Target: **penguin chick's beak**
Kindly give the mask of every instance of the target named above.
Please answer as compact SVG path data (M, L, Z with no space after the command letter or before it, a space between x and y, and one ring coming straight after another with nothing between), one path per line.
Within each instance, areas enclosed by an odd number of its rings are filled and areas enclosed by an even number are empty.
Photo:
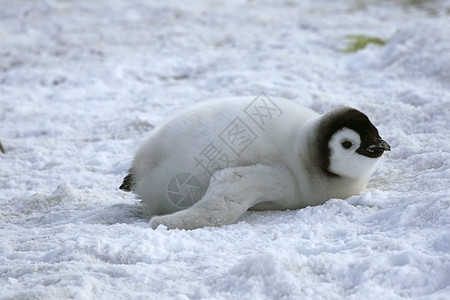
M391 151L391 148L389 144L385 141L381 139L379 139L378 142L379 143L375 146L383 150L384 151Z
M367 147L357 149L356 152L360 154L371 158L375 158L380 157L383 153L385 151L390 151L391 149L390 145L385 141L380 138L375 141L376 142L372 144Z

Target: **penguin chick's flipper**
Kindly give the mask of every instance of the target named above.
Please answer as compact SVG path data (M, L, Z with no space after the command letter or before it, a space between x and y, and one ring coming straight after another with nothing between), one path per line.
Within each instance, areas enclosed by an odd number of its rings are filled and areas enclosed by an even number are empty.
M235 222L245 211L259 203L275 201L280 204L280 208L284 209L288 209L295 205L295 181L293 177L287 169L279 166L269 166L257 164L257 165L224 169L216 172L204 196L195 204L190 208L167 215L153 217L149 222L154 229L161 224L170 229L178 228L181 229L193 229L208 226L218 226L231 224Z
M123 182L120 187L121 190L127 191L131 191L133 187L134 183L134 176L132 171L130 168L129 173L124 179Z

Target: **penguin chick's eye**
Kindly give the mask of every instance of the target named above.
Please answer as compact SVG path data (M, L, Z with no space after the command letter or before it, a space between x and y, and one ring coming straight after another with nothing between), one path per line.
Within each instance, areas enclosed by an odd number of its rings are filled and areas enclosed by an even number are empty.
M343 141L341 144L343 148L347 149L351 148L353 144L349 141Z

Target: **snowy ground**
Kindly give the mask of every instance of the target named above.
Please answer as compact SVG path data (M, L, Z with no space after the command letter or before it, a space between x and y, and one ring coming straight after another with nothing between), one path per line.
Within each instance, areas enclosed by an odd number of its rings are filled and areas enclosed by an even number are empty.
M342 299L450 299L450 1L300 1L126 1L0 0L0 139L7 153L0 156L0 299ZM142 217L133 195L117 189L138 146L160 120L187 106L216 97L257 95L262 91L268 95L288 98L322 113L340 105L350 105L365 111L391 146L364 194L296 211L247 213L235 225L189 231L151 229L146 218ZM371 46L354 54L343 54L349 34L364 34L389 40L386 46Z

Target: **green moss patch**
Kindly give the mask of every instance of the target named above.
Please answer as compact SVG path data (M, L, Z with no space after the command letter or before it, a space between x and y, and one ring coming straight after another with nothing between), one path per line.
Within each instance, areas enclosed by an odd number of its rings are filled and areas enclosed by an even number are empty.
M342 51L345 53L354 53L365 48L370 44L376 44L374 45L384 46L387 42L381 38L363 35L349 35L345 37L348 41L348 43L347 47Z

